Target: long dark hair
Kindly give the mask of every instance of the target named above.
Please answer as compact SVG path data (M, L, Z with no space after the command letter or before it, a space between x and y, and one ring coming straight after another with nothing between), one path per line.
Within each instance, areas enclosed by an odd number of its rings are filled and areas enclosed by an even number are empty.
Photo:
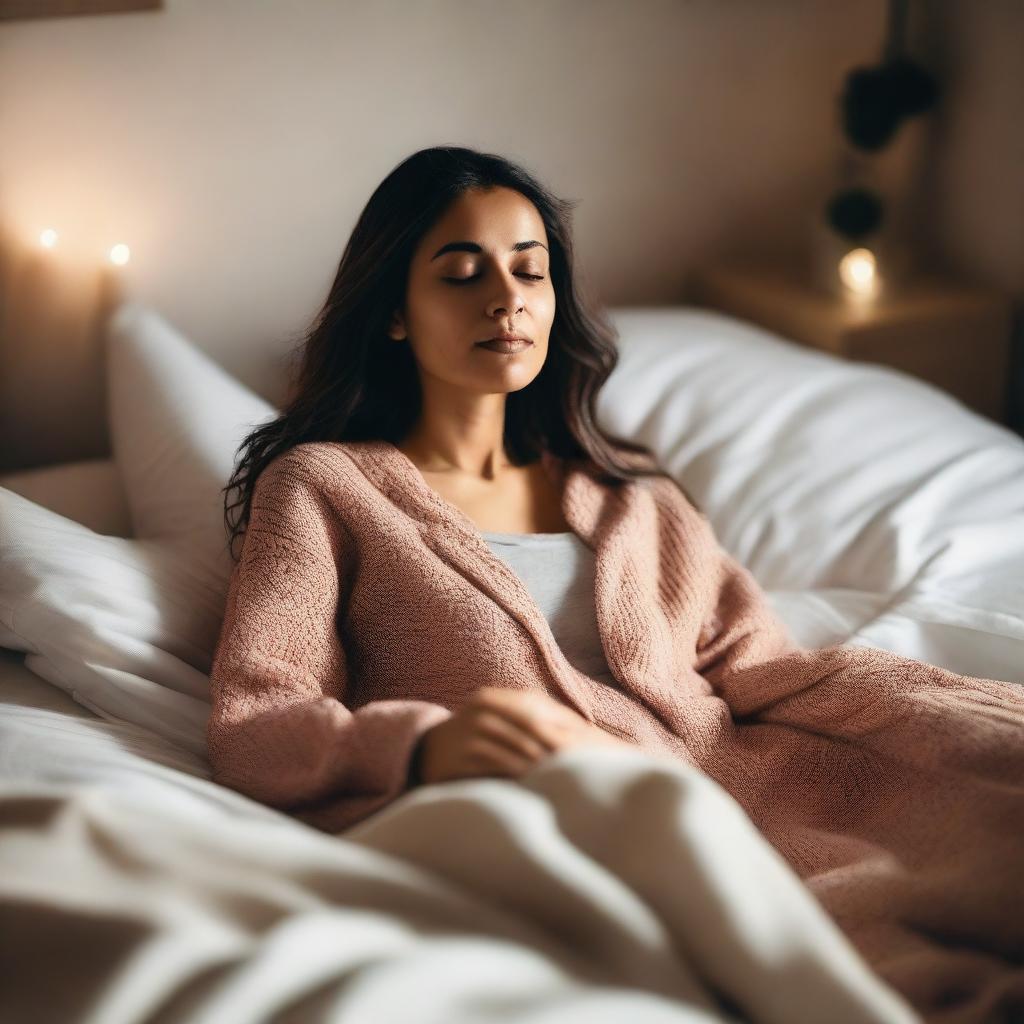
M292 357L297 366L289 397L279 417L255 428L235 451L242 454L224 491L230 554L248 522L253 488L264 467L285 451L305 441L386 440L399 445L421 415L419 372L410 346L394 344L386 335L391 315L403 307L409 266L420 239L464 191L507 187L531 201L543 219L550 245L550 271L556 302L547 356L539 375L526 387L507 395L504 438L508 458L517 466L534 462L545 449L564 459L588 459L606 483L664 474L647 447L606 433L596 423L596 397L618 362L615 330L583 293L575 276L570 218L577 201L557 198L523 168L500 156L460 147L442 146L419 150L394 168L374 191L351 233L326 300ZM233 503L226 499L232 489L240 493Z

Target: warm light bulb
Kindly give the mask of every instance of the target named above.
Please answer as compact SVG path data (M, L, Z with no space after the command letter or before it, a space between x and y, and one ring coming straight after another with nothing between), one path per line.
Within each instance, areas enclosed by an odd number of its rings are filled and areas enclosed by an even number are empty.
M58 240L57 232L53 228L48 228L41 232L39 240L41 245L46 248L53 248Z
M123 265L127 263L130 257L130 252L129 248L126 244L120 243L113 246L110 251L109 256L111 262L117 265Z
M865 248L858 248L847 253L839 262L839 274L843 284L853 292L863 295L867 295L873 293L876 287L877 270L875 256L871 251Z

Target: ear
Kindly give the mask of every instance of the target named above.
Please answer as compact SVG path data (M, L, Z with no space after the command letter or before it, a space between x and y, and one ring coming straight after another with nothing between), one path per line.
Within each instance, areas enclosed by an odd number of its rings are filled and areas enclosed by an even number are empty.
M400 312L394 312L392 319L388 329L388 333L391 338L397 341L407 339L407 331L405 327L404 320Z

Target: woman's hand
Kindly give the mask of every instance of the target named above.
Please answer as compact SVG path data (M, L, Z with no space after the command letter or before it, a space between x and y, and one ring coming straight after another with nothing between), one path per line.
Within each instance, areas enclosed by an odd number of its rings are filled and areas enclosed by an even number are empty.
M575 711L540 691L525 691L486 686L478 690L445 721L423 733L415 753L421 782L430 783L465 777L493 776L518 777L555 752L578 746L633 746L589 722Z

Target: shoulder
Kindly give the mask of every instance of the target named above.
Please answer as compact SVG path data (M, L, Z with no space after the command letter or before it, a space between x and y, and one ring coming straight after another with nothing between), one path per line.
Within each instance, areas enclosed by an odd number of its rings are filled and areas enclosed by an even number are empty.
M688 519L694 518L707 520L704 514L683 486L668 472L655 463L654 467L661 470L659 475L644 478L645 485L649 488L657 503L676 515L680 515Z
M699 507L675 476L663 465L655 454L649 450L635 451L616 446L616 453L625 464L651 474L636 478L635 482L664 500L677 504L681 502L699 515L703 515Z
M285 515L310 522L337 518L338 505L332 498L329 446L319 442L305 442L278 453L259 472L252 489L252 507L266 510L276 517Z
M330 485L331 445L321 442L306 442L280 452L261 471L253 486L250 527L269 529L277 535L285 534L288 541L318 555L333 549L336 554L341 542L351 539L342 515L344 504L337 501Z
M652 488L663 479L660 475L646 475L650 473L659 474L664 472L655 455L647 450L635 451L613 442L612 447L617 461L630 469L643 471L644 475L620 481L620 485L629 486L644 489Z
M654 472L650 475L646 475L625 481L620 485L647 493L660 511L671 518L696 523L703 529L711 529L710 520L684 487L661 463L656 455L649 450L635 451L613 443L616 454L622 462L634 468Z
M338 460L337 445L331 442L311 441L297 444L276 455L261 471L256 482L263 491L274 485L286 485L316 488L323 483Z

